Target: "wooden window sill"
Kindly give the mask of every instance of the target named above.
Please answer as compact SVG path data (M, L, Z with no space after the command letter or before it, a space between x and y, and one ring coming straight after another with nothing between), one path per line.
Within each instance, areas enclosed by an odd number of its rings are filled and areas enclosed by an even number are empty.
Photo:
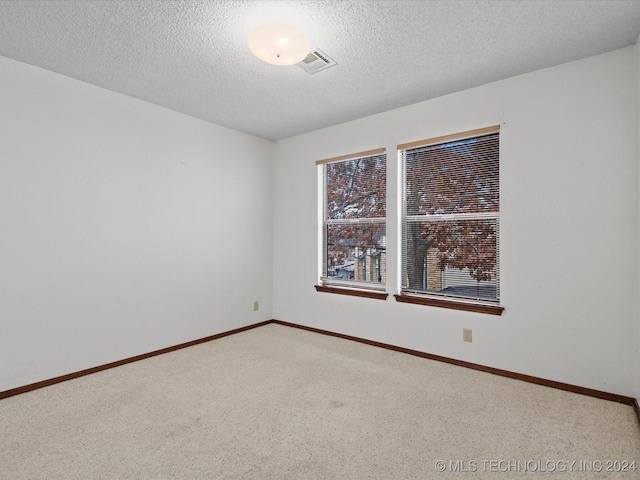
M315 285L315 289L319 292L323 292L330 293L370 298L382 300L386 300L388 296L387 292L379 291L362 289L342 287L325 285Z
M425 295L409 294L404 293L399 295L394 295L398 302L408 303L446 308L481 313L496 315L501 315L505 308L499 305L466 300L432 296Z

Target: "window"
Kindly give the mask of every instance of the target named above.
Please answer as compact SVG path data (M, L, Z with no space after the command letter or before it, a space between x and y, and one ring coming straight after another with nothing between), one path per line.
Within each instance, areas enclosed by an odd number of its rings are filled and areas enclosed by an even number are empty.
M488 313L500 314L499 251L499 126L398 146L402 167L402 218L401 233L402 263L401 294L396 300L470 310L485 311L467 307L471 304L484 304Z
M338 287L338 290L316 288L321 291L332 291L345 294L339 288L352 288L383 291L386 280L386 156L384 148L331 159L318 161L322 171L323 188L322 237L322 265L321 282L323 286ZM376 298L386 298L386 293L379 296L369 294L362 295Z

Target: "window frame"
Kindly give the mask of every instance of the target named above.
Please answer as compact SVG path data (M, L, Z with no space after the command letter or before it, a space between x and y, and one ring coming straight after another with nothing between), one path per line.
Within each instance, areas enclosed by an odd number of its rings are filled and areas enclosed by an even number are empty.
M385 217L380 217L349 219L327 219L327 192L326 165L331 163L344 162L369 157L384 156L385 168L385 191L386 193L387 170L387 153L385 147L316 161L318 170L319 204L319 273L318 277L319 281L315 288L319 292L332 293L385 300L389 296L386 292L386 282L373 282L357 280L330 278L324 275L327 267L327 252L326 247L327 231L328 225L371 224L380 224L384 226L386 236L387 219L386 204L387 199L385 194ZM386 265L385 267L385 281L386 279Z
M495 220L498 231L500 224L500 208L495 212L488 213L480 212L472 214L437 215L407 215L406 185L406 167L404 159L404 151L416 148L437 145L495 134L498 134L498 147L500 143L500 124L488 127L397 145L399 207L398 230L399 261L398 278L398 294L394 295L396 301L401 302L497 315L501 315L504 310L500 296L494 301L444 295L420 291L416 291L405 288L404 277L406 273L405 235L407 222L432 221L440 219L454 220L455 218L480 220L485 219ZM498 273L498 287L499 285L500 261L500 240L498 235L496 249L496 269Z

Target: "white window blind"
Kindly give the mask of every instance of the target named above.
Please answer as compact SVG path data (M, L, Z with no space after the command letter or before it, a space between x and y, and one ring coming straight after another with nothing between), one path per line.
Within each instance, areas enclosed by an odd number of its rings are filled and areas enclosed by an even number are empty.
M402 270L401 291L409 293L419 293L500 303L499 263L499 127L489 128L398 146L402 165Z
M316 162L322 166L324 207L323 211L323 234L322 255L323 261L322 284L337 285L376 289L383 289L386 281L386 154L384 148Z

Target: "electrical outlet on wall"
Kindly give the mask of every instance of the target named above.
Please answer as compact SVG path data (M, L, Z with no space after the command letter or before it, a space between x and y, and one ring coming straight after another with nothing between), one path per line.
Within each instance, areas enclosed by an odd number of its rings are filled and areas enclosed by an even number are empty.
M472 329L464 328L463 329L463 341L468 342L472 342Z
M253 309L254 311L258 311L259 309L259 300L258 302L257 300L253 302Z

